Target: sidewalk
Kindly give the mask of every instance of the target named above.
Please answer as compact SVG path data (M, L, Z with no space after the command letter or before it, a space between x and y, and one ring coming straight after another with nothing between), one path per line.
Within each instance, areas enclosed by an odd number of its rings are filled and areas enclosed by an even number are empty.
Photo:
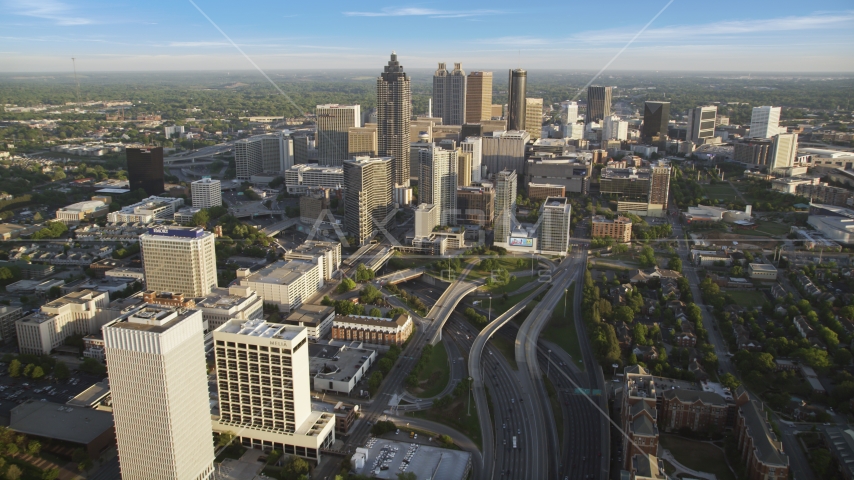
M710 473L700 472L689 468L676 461L670 451L665 449L666 450L662 450L662 454L659 458L666 460L674 466L677 474L684 473L700 479L713 480L717 480L716 475Z

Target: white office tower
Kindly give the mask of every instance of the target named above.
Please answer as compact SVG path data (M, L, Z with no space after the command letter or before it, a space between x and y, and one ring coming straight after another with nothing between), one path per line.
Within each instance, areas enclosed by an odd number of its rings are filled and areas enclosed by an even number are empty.
M575 140L580 140L584 138L585 125L576 123L574 124L561 125L561 133L563 138Z
M483 179L481 175L482 169L482 137L467 137L464 141L460 143L460 148L462 152L469 153L471 154L471 178L472 182L479 182Z
M697 143L705 143L706 139L710 139L714 137L714 133L717 110L717 106L702 106L689 110L688 117L687 140Z
M514 225L517 191L517 175L515 171L505 170L496 173L494 178L495 194L495 203L494 242L506 242Z
M603 121L603 130L602 139L603 141L610 140L618 140L625 141L628 137L628 122L622 121L615 115L607 116Z
M565 255L569 249L570 228L571 206L565 197L547 197L544 201L541 207L540 212L541 221L539 235L539 248L541 252L561 255Z
M771 151L768 164L772 170L790 168L794 166L797 155L798 143L798 134L792 133L781 133L773 136Z
M753 138L770 138L777 134L779 130L779 122L781 114L781 107L765 106L761 106L752 108L752 112L749 136Z
M254 136L249 138L236 141L234 145L236 173L238 180L250 180L252 175L266 174L279 175L294 164L293 143L288 131Z
M221 182L218 180L214 180L208 177L205 177L200 180L195 181L191 183L191 191L193 207L201 208L205 209L222 205L221 192Z
M102 328L111 394L121 476L125 480L200 480L212 478L214 457L204 347L202 311L161 305L145 304Z
M392 157L373 158L365 157L357 157L353 160L345 161L343 167L345 188L347 193L345 199L345 230L356 239L357 245L364 245L385 227L390 219L389 215L392 211L393 180Z
M432 235L434 227L439 226L440 216L439 206L426 203L422 203L415 209L414 228L414 234L416 238L430 237Z
M148 232L139 236L147 289L159 292L183 293L186 297L201 297L210 293L212 287L217 286L215 243L215 235L199 227L161 226L149 228Z
M317 128L317 136L316 140L318 153L318 161L321 166L342 166L344 160L350 158L349 151L349 129L355 127L361 127L360 105L349 105L327 104L316 106Z
M335 440L335 414L315 411L311 407L307 328L266 322L259 320L230 320L213 332L219 397L219 417L213 419L213 430L220 432L235 432L238 438L234 441L253 448L277 451L320 461L320 448L329 448ZM352 365L341 365L341 368L352 368Z
M578 120L578 106L577 102L571 101L565 101L561 103L561 119L564 125L574 125Z
M458 164L458 152L454 150L446 150L438 147L431 143L429 148L418 149L421 168L419 196L419 203L431 204L438 206L440 214L439 218L440 226L456 225L456 191L458 180L457 168Z

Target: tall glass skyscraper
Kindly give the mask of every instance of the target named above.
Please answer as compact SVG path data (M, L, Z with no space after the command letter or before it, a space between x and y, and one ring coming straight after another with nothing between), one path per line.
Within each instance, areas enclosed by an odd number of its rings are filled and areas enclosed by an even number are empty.
M508 106L507 109L508 130L526 130L526 112L527 108L526 93L527 72L523 69L509 70Z
M410 79L406 74L397 59L396 53L392 52L388 65L384 67L384 71L377 80L377 119L379 156L393 156L392 171L392 177L395 187L400 185L408 187L410 183L410 134L411 112L411 94Z
M658 137L658 140L662 140L667 136L670 113L670 102L646 101L644 105L643 121L642 138L648 141L650 141Z
M585 124L602 121L606 117L611 116L611 107L612 87L596 86L589 86L587 94L587 113L585 119Z

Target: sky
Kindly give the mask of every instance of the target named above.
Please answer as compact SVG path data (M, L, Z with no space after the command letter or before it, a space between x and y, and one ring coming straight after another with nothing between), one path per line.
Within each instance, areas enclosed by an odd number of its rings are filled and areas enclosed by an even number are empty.
M394 3L329 0L320 1L116 0L0 0L0 72L65 72L71 69L71 56L76 58L78 72L99 71L222 70L355 69L381 69L394 49L404 67L435 68L437 62L462 62L465 70L515 68L577 70L615 70L763 72L854 72L854 4L849 0L824 0L818 3L789 0L645 0L509 2L501 0Z

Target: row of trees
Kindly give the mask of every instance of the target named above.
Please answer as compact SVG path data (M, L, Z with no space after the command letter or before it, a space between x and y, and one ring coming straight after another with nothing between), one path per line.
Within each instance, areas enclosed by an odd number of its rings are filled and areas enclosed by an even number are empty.
M428 344L423 347L419 360L410 372L405 381L406 385L410 388L414 388L418 387L418 375L430 364L433 353L434 345Z

